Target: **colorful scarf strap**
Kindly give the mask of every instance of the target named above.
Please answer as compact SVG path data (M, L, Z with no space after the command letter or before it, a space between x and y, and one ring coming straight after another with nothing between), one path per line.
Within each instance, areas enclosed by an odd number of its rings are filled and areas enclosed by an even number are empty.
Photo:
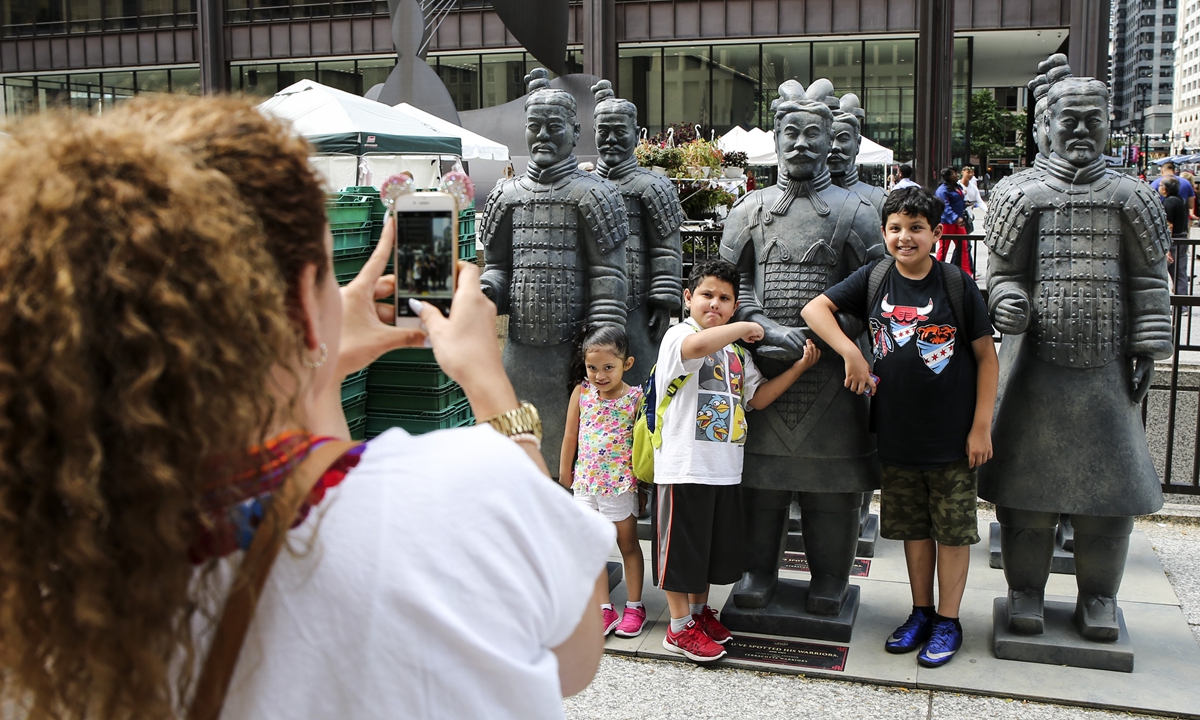
M197 537L189 552L192 563L199 564L248 548L270 502L272 495L298 464L304 460L314 448L335 438L314 436L302 431L289 431L270 439L260 447L251 448L232 473L224 473L204 488L201 500L202 510ZM314 486L290 527L294 528L306 519L311 509L320 503L328 490L340 484L350 469L357 465L366 446L361 444L354 447L335 462Z

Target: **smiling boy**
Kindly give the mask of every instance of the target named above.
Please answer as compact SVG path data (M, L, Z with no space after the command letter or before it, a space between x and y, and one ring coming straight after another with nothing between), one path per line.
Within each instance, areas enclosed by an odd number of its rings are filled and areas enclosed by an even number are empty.
M976 468L991 458L991 422L996 397L998 366L987 309L973 280L957 267L934 261L930 254L941 233L942 202L919 187L892 191L883 206L885 241L890 257L866 266L806 305L802 315L810 327L845 359L845 386L852 392L873 394L872 417L882 469L881 532L885 538L903 540L913 600L912 614L884 643L890 653L907 653L924 645L917 659L922 666L937 667L950 661L963 642L958 613L968 570L970 545L977 543ZM840 327L834 314L840 310L869 322L878 386L866 361ZM934 574L938 577L939 604L934 612Z
M672 621L662 644L668 650L698 662L715 661L726 654L721 645L732 637L707 602L710 584L731 584L742 575L743 525L741 483L746 427L744 408L763 409L772 403L821 357L818 349L808 340L802 358L778 376L766 382L748 355L733 346L736 341L757 342L763 339L763 328L756 322L728 323L738 306L735 289L739 276L736 266L723 260L709 260L696 265L683 296L691 317L668 330L662 341L656 365L654 396L662 399L677 378L685 378L662 417L662 445L654 453L656 491L654 575L656 584L666 592Z

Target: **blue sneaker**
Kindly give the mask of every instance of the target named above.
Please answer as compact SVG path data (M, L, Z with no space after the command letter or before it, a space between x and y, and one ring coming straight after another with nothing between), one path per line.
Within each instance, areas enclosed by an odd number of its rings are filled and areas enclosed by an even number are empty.
M929 639L932 630L933 616L917 608L908 618L885 642L885 650L890 653L898 654L914 651Z
M935 668L944 665L950 661L961 646L963 641L963 634L953 621L943 620L934 625L929 641L918 655L918 663L924 667Z

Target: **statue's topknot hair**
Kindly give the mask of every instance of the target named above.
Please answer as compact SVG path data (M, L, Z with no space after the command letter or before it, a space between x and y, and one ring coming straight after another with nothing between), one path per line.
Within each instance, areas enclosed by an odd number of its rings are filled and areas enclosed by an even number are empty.
M854 125L857 130L861 133L861 128L862 124L865 119L865 112L861 106L860 101L857 95L853 93L847 93L840 98L837 108L833 112L835 121Z
M569 92L551 87L548 70L542 68L535 68L524 78L530 91L524 106L525 110L534 105L558 105L568 110L573 118L577 112L577 104L575 99Z
M595 117L601 114L621 114L632 118L636 125L637 108L632 102L616 97L610 81L603 78L590 88L594 95L596 102L594 113Z
M795 79L788 80L779 86L779 97L771 103L771 108L777 124L788 114L803 111L819 115L832 123L833 114L826 98L833 94L834 87L828 79L822 78L813 82L807 90Z

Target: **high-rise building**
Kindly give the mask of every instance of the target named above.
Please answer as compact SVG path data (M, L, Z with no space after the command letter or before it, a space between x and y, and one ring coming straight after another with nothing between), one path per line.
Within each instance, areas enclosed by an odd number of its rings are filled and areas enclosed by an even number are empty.
M1171 123L1174 69L1174 48L1177 37L1178 0L1118 0L1112 5L1115 18L1113 29L1113 128L1148 134L1162 134L1170 131Z
M1179 31L1175 51L1173 123L1172 128L1172 151L1179 151L1200 147L1200 0L1183 0L1179 9Z

